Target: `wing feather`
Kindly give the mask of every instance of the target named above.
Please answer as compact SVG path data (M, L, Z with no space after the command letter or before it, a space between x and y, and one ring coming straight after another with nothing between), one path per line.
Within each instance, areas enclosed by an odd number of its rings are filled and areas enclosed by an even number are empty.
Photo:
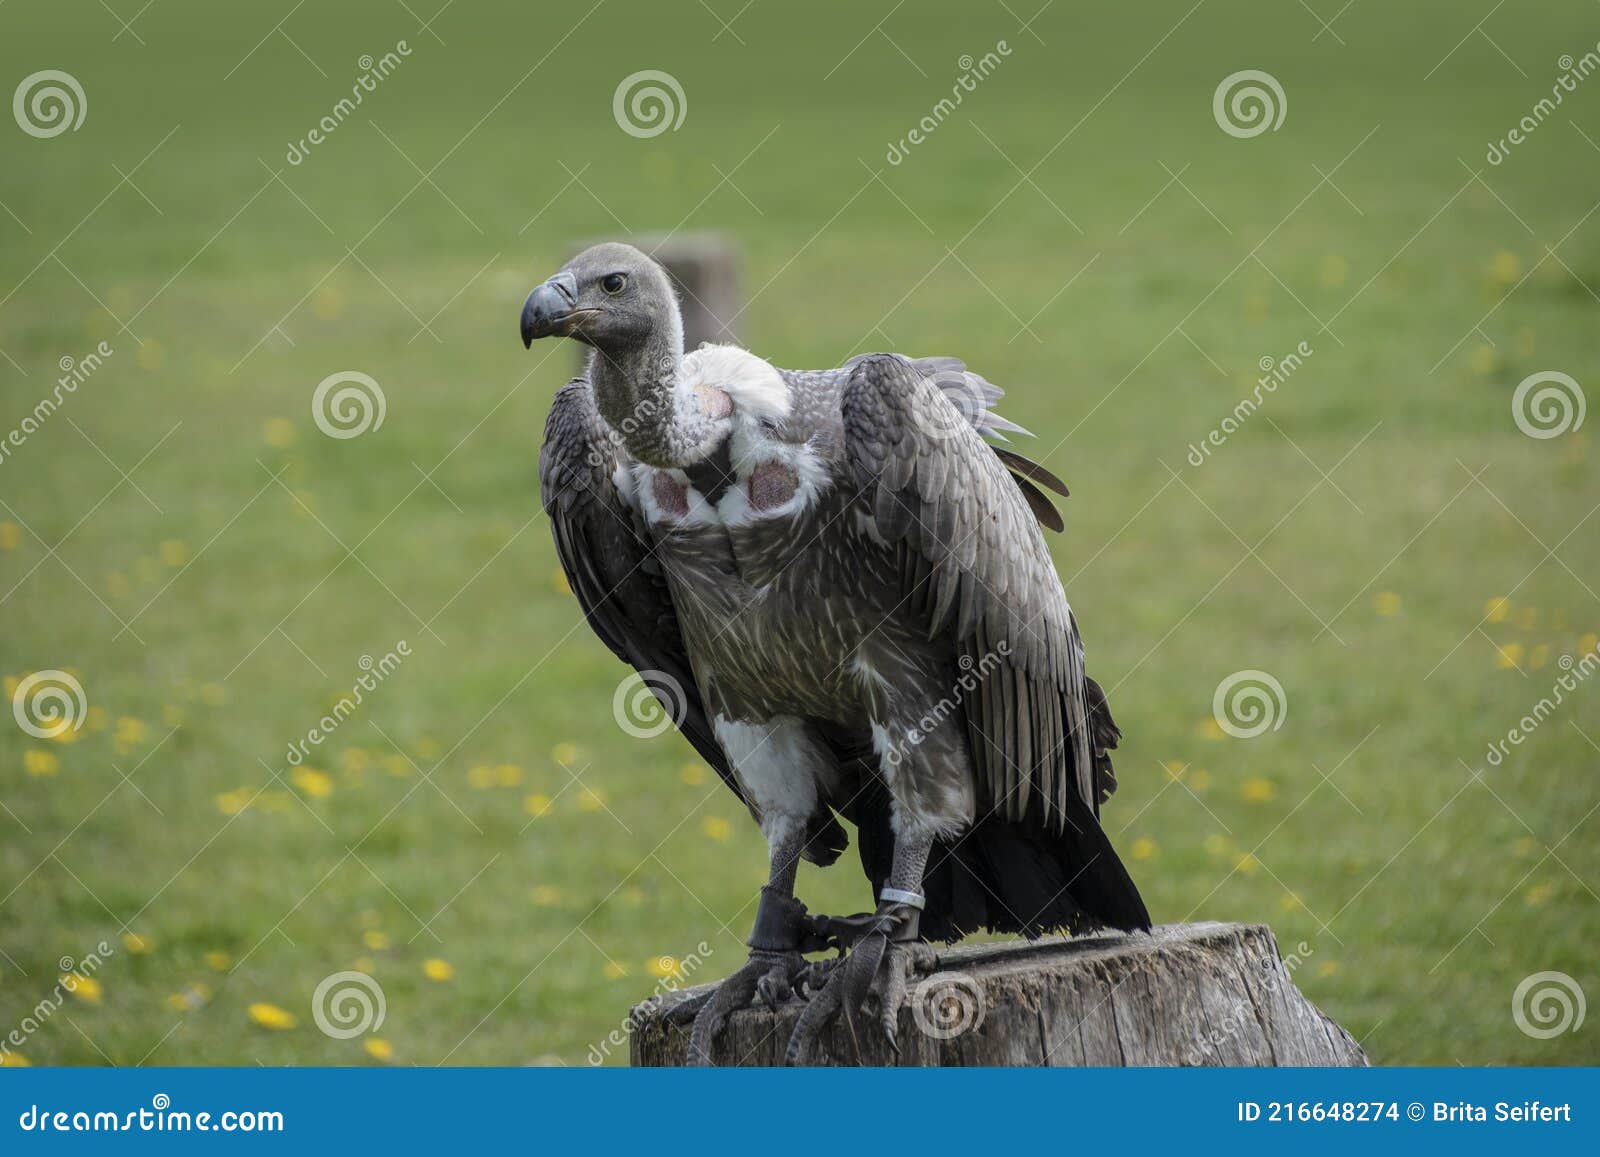
M925 584L927 616L929 638L949 637L953 658L989 671L965 702L973 760L986 806L1019 821L1035 808L1058 831L1075 815L1094 815L1113 780L1102 740L1112 733L1097 720L1104 695L1091 702L1077 627L1040 531L1049 503L1033 482L1064 491L1056 476L1017 456L1000 457L981 435L991 416L985 408L1000 392L977 376L984 405L971 415L952 400L950 387L933 379L965 368L951 358L914 362L894 354L855 358L842 397L845 456L864 511L873 516L877 535L898 549L904 594L914 596Z

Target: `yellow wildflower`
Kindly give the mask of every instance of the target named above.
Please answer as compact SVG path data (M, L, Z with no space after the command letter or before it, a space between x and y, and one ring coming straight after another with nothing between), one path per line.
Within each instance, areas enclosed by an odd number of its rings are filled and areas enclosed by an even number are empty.
M1381 591L1374 595L1373 602L1376 613L1382 617L1393 617L1399 613L1402 603L1401 595L1391 591Z
M718 816L708 816L703 819L701 827L703 832L708 838L718 841L725 841L731 836L732 826L728 820Z
M1208 716L1197 727L1198 734L1207 739L1220 740L1226 738L1226 734L1214 717Z
M569 766L578 760L579 754L577 747L569 742L563 742L555 745L551 750L551 757L555 762Z
M659 979L664 979L675 975L679 970L680 966L678 960L670 955L660 955L649 959L646 963L646 967L650 974Z
M208 683L200 688L200 698L205 705L211 707L219 707L227 701L227 690L223 685L216 683Z
M684 783L693 786L701 784L705 781L705 770L700 764L694 763L684 764L680 772L680 777Z
M163 999L163 1004L168 1010L179 1013L184 1013L202 1007L209 1001L211 994L210 987L203 984L195 984L178 993L171 994Z
M1272 781L1266 778L1256 777L1247 780L1241 785L1240 794L1245 801L1257 803L1270 801L1277 795L1277 785Z
M1524 896L1525 903L1529 906L1540 906L1547 902L1555 892L1555 886L1547 881L1530 887L1526 892Z
M103 996L103 986L92 977L75 972L60 976L60 983L74 997L88 1004L99 1004Z
M1496 666L1503 669L1519 667L1524 651L1523 645L1515 643L1511 643L1497 647Z
M341 765L346 772L360 772L370 766L371 758L367 751L358 747L344 748L341 754Z
M603 968L603 974L609 980L617 980L625 977L628 973L627 967L615 961L608 961Z
M487 765L476 765L469 769L467 776L469 786L477 790L486 790L494 785L494 773L493 768Z
M1341 964L1337 961L1325 961L1320 963L1317 969L1318 975L1322 977L1330 977L1339 973L1341 969Z
M292 444L296 436L295 426L290 420L280 417L268 419L262 426L262 436L264 441L274 449L283 449Z
M388 1063L393 1059L394 1049L390 1042L382 1038L373 1037L366 1040L363 1045L363 1049L368 1056L382 1063Z
M437 982L446 982L454 978L455 970L451 964L441 958L429 958L423 962L423 972L427 979Z
M384 951L389 947L390 941L386 934L376 929L368 929L361 934L364 945L371 951Z
M225 815L231 817L246 809L250 804L254 794L250 788L246 786L228 792L219 794L214 797L215 802L219 810Z
M585 787L577 794L577 805L580 810L590 812L601 810L605 805L604 796L596 790Z
M1147 837L1139 837L1130 846L1130 856L1137 861L1150 860L1157 852L1157 845L1155 841Z
M30 1062L21 1054L9 1049L0 1048L0 1067L31 1067Z
M154 946L148 937L130 931L123 934L121 939L125 948L130 954L137 955L148 954Z
M519 785L522 781L523 775L522 769L517 765L509 763L500 763L494 769L495 779L499 786L512 787Z
M295 1016L282 1008L267 1002L256 1002L249 1005L247 1011L250 1020L260 1027L275 1031L291 1029L296 1026L297 1020Z
M294 769L291 773L291 782L305 794L314 798L323 798L329 795L333 789L332 778L325 773L310 767L302 766Z
M189 560L189 549L186 543L177 539L169 539L161 542L159 548L159 552L162 562L167 566L174 569L183 567Z
M1516 282L1521 277L1522 263L1518 255L1507 250L1501 250L1496 252L1490 264L1490 276L1495 283L1501 285L1509 285Z
M60 764L57 756L52 752L34 749L24 752L24 769L30 776L39 777L53 776L58 772Z
M550 797L539 793L534 793L525 797L523 804L524 811L529 815L537 818L547 814L551 809L553 802Z
M146 738L148 731L146 724L137 718L129 716L122 716L117 719L113 736L113 741L117 751L122 754L127 754L142 743Z
M1498 596L1488 600L1485 604L1483 611L1483 616L1486 621L1492 624L1500 623L1508 617L1512 609L1512 604L1508 598Z
M558 905L561 901L561 893L558 887L550 885L538 885L532 889L532 898L536 905L547 907Z
M1210 773L1204 769L1196 769L1188 777L1189 785L1197 792L1204 791L1211 785L1212 779Z
M208 967L219 972L226 971L231 968L233 962L230 955L221 951L212 951L205 954L203 958Z
M21 539L20 529L16 524L9 521L0 522L0 550L9 551L15 549Z

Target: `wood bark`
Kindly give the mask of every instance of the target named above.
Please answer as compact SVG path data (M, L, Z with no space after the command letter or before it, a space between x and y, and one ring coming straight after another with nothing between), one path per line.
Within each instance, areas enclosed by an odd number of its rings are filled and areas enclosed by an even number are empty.
M859 1054L841 1017L815 1051L815 1062L826 1065L1001 1066L1364 1066L1368 1059L1353 1038L1300 994L1290 975L1311 953L1282 955L1269 928L1260 925L1205 923L1157 927L1151 934L1114 934L968 945L939 950L936 971L911 977L909 1004L900 1011L897 1058L873 1016L860 1017ZM778 1065L803 1005L798 998L773 1011L761 1006L734 1013L715 1047L714 1058L719 1065L760 1067ZM673 1022L672 1010L705 986L654 997L633 1009L630 1053L635 1066L684 1065L689 1026Z

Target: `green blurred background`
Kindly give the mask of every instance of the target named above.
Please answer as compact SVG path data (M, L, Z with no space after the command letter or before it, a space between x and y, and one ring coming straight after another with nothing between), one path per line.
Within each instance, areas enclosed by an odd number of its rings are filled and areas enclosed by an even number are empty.
M871 349L958 355L1009 390L1005 412L1041 435L1031 446L1074 490L1052 549L1125 736L1106 822L1159 919L1264 921L1302 958L1295 981L1384 1063L1574 1063L1600 1060L1594 1023L1541 1040L1517 1028L1512 994L1527 975L1556 970L1600 994L1600 685L1584 684L1498 767L1485 756L1600 631L1593 422L1548 440L1518 432L1511 394L1530 373L1563 370L1593 392L1600 341L1600 78L1585 81L1499 166L1484 156L1600 37L1595 4L1087 3L511 4L10 0L0 11L4 92L42 68L71 72L88 99L81 128L44 140L0 123L0 428L14 429L53 388L61 358L115 351L0 468L0 672L71 671L90 709L69 743L0 730L0 1034L13 1031L102 940L105 962L8 1056L12 1063L590 1063L630 1005L694 955L697 980L734 968L766 867L760 834L678 738L631 739L609 709L622 669L589 633L562 582L536 497L535 454L548 399L573 366L569 349L517 342L519 304L580 239L674 229L725 229L745 252L743 341L781 366L826 366ZM347 968L370 973L387 997L383 1028L345 1041L317 1031L310 1004L319 980ZM316 384L340 370L371 374L387 397L384 424L348 441L323 436L310 414ZM1270 671L1288 702L1279 729L1238 740L1213 721L1212 692L1240 669ZM680 129L640 140L613 121L616 86L644 68L672 73L688 102ZM1211 101L1223 77L1265 69L1287 94L1282 127L1247 140L1221 131ZM401 639L412 653L302 768L285 749ZM284 157L378 57L406 40L411 55L301 164ZM1199 467L1188 453L1300 341L1315 353ZM1011 53L902 163L885 154L999 41ZM853 856L799 884L814 910L856 911L869 901Z

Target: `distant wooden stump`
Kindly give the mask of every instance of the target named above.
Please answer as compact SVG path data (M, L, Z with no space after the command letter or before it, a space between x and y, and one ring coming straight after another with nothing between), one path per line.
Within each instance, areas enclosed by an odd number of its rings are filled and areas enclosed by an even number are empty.
M861 1063L872 1065L949 1066L1365 1066L1366 1055L1347 1032L1312 1005L1295 987L1271 931L1263 925L1201 924L1159 926L1150 935L1101 934L1079 938L960 946L940 951L937 973L911 982L912 999L899 1018L900 1058L896 1058L872 1018L862 1018ZM734 1014L714 1051L718 1065L777 1066L803 1005L796 999L774 1013L761 1006ZM649 1000L632 1010L631 1061L636 1066L683 1066L689 1028L665 1022L667 1012L704 986ZM856 1064L848 1029L840 1019L817 1051L820 1065Z
M665 269L678 289L684 326L685 350L693 350L704 342L737 343L735 319L743 306L739 292L741 256L732 238L719 232L709 231L669 235L646 234L628 238L629 243L653 256Z

